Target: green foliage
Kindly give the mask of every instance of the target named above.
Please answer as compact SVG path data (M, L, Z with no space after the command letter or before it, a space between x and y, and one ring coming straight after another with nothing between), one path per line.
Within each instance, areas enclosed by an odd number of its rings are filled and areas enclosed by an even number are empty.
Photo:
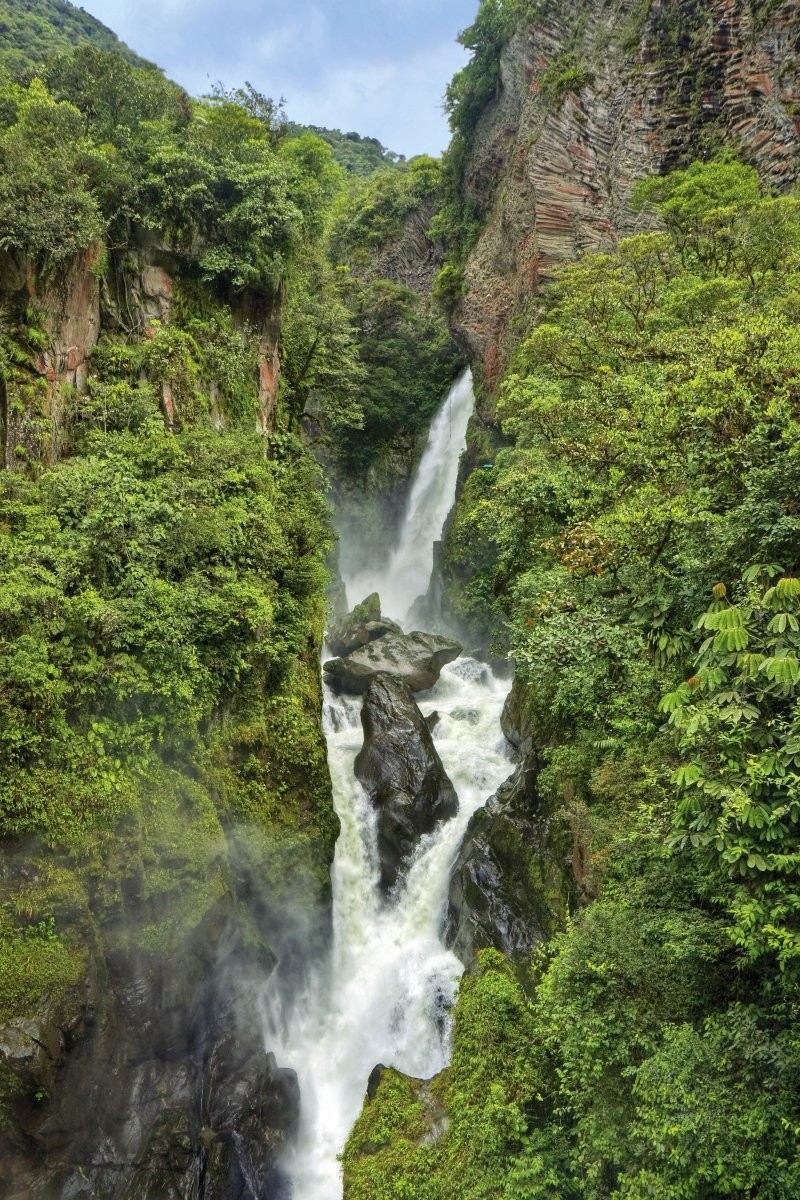
M70 48L49 62L42 76L54 97L70 103L80 110L95 141L101 144L111 144L131 152L130 144L143 121L156 121L164 117L175 126L187 126L191 114L189 98L182 89L165 78L158 69L134 65L118 54L89 45Z
M0 63L19 73L38 68L55 54L70 51L77 45L88 43L102 50L113 52L136 66L148 66L145 62L118 39L114 33L82 8L61 0L0 0L0 32L2 39Z
M137 771L157 751L189 760L212 713L233 703L257 705L264 689L278 692L320 620L326 535L322 505L303 455L295 451L281 461L265 462L257 437L210 432L167 435L161 420L151 420L134 432L93 432L84 455L64 462L34 483L12 475L2 480L2 696L6 716L1 737L3 830L8 836L34 831L56 841L66 831L117 817L129 802Z
M358 394L365 374L359 351L357 326L349 302L349 278L343 270L334 268L318 244L314 244L293 264L284 312L281 346L282 386L288 409L296 421L307 415L318 417L334 432L343 426L358 428L364 423Z
M102 237L106 225L94 187L104 177L109 165L107 152L95 146L85 135L79 111L67 102L56 102L37 79L25 90L14 86L6 89L7 112L14 115L0 130L0 249L22 252L54 264L70 258Z
M473 53L469 64L455 75L446 92L445 105L454 135L468 140L490 100L500 93L500 57L519 20L532 7L524 0L481 0L475 21L458 35L460 44Z
M797 698L800 681L800 583L783 575L761 595L758 576L778 575L778 568L751 568L745 575L753 581L737 605L727 602L725 585L715 587L716 600L696 624L707 634L690 681L662 699L661 706L680 733L680 748L687 761L676 770L675 781L682 794L676 813L676 844L700 849L712 866L721 865L738 881L731 903L735 919L734 938L750 957L774 953L784 970L794 966L800 951L798 825L800 821L800 730L797 723Z
M405 157L385 148L376 138L363 136L353 132L343 133L339 130L316 126L304 126L288 121L286 127L287 136L301 136L305 133L309 132L329 144L332 150L335 161L351 175L362 176L370 176L389 168L402 169L405 164Z
M66 944L58 932L52 915L20 925L8 912L0 915L0 1019L6 1019L30 1011L43 992L48 993L53 1004L58 1004L65 990L78 984L85 968L87 950Z
M252 91L230 94L220 90L204 101L194 102L154 69L136 69L117 55L83 46L49 64L46 83L36 78L27 88L7 83L0 94L0 163L0 247L27 255L38 268L66 260L108 235L115 244L128 240L132 221L170 243L204 279L233 293L248 288L270 295L277 290L297 249L321 233L323 216L340 182L328 145L310 134L284 140L271 102Z
M798 890L797 701L800 667L797 375L800 200L763 195L751 168L722 158L643 185L640 202L658 206L665 229L625 240L612 255L589 255L560 271L538 324L522 341L498 398L506 445L468 479L448 535L447 559L469 569L460 594L468 615L491 605L515 656L541 764L538 793L572 842L572 862L588 905L534 963L529 1009L513 1018L526 1032L518 1069L529 1078L516 1146L482 1178L488 1194L526 1200L576 1196L586 1200L710 1200L727 1196L788 1200L797 1191L797 970ZM428 1195L445 1195L445 1165L436 1163ZM486 1082L503 1083L505 1069L485 1060ZM443 1081L443 1103L453 1123L458 1106ZM482 1118L475 1113L468 1122L477 1141Z
M447 262L442 268L438 274L435 282L433 294L434 299L446 313L452 313L461 299L466 293L466 285L463 268L452 262Z
M506 962L494 952L484 952L477 976L463 980L454 1033L452 1064L430 1089L390 1071L383 1076L375 1098L368 1103L350 1138L343 1157L347 1200L371 1197L408 1197L412 1200L441 1200L456 1195L465 1200L489 1200L498 1195L498 1182L519 1149L526 1124L524 1106L535 1086L533 1067L526 1051L533 1031L530 1009L523 991Z
M357 325L359 357L365 372L357 394L363 417L361 428L342 427L334 443L337 456L345 470L360 474L400 437L413 438L423 434L459 367L459 356L443 321L410 289L383 279L379 279L350 294Z
M440 167L438 161L427 156L420 156L411 160L406 170L380 172L366 179L352 181L348 190L341 195L334 216L329 249L335 262L346 263L353 268L368 266L376 252L385 252L401 235L406 219L438 192Z
M329 444L337 469L359 477L399 447L412 458L415 439L424 431L458 369L460 357L443 318L426 295L402 283L407 226L415 240L425 231L438 202L441 169L437 160L421 155L401 170L379 172L366 179L352 180L333 202L326 257L313 248L293 266L283 338L283 356L288 403L293 412L312 417Z
M725 1013L709 1017L699 1029L680 1024L668 1029L662 1049L639 1070L634 1088L638 1111L633 1126L633 1152L641 1167L626 1173L619 1195L637 1200L657 1193L668 1197L747 1195L775 1199L793 1196L800 1183L800 1166L797 1159L798 1108L796 1082L798 1048L796 1022L790 1009L777 1010L778 1022L767 1021L755 1005L733 1004Z
M579 62L570 51L551 61L539 76L539 89L543 96L553 104L560 104L569 93L578 93L594 80L594 74L586 64Z

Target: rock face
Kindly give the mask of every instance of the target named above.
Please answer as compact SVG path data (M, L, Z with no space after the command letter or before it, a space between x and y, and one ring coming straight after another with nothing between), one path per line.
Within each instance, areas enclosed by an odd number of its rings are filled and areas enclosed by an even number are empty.
M100 249L80 253L55 278L39 279L31 262L0 250L0 301L12 314L32 305L43 313L43 347L31 362L32 373L44 382L36 404L0 381L0 468L14 469L28 456L52 463L60 457L65 434L65 397L70 389L86 392L89 358L103 334L118 334L127 338L151 336L157 325L171 323L174 291L183 271L180 256L148 231L135 228L124 251L111 251L101 277L98 272ZM280 334L280 297L255 296L246 291L229 297L235 321L257 331L259 406L256 423L262 434L272 428L280 377L278 346ZM162 383L162 405L168 424L178 417L169 383ZM212 388L209 418L216 424L225 424L218 402L218 391Z
M377 593L373 593L351 611L334 622L326 635L326 643L336 656L344 657L389 633L402 635L402 629L396 622L381 616L381 607L380 598Z
M276 1160L281 1145L296 1134L300 1096L294 1071L281 1070L265 1050L256 1001L256 981L264 979L274 964L267 951L256 952L244 945L233 906L223 901L166 961L156 955L121 953L106 960L106 975L88 980L83 995L75 997L75 1016L66 1035L75 1043L65 1060L63 1014L47 1014L36 1022L14 1022L0 1030L0 1052L13 1069L34 1074L40 1087L54 1095L43 1121L32 1107L25 1124L29 1139L26 1155L6 1155L0 1171L0 1191L11 1200L99 1197L103 1200L185 1200L277 1200L284 1187Z
M377 675L388 674L401 679L413 693L432 688L438 679L443 666L460 656L462 648L458 643L440 636L417 631L409 634L388 634L343 658L335 658L324 663L323 668L327 681L338 690L354 694L363 694Z
M644 226L630 204L636 180L669 170L710 152L724 140L755 165L768 186L783 189L800 178L800 0L756 7L742 0L710 0L702 5L682 0L657 0L639 11L625 0L544 7L535 21L520 28L503 53L499 94L479 120L463 182L466 198L484 218L483 231L466 265L466 294L455 314L455 333L491 388L499 377L504 334L557 263L589 250L603 249Z
M536 766L528 759L472 819L451 875L445 941L468 968L474 963L476 951L490 946L508 955L526 954L549 935L562 915L557 865L552 859L553 849L549 816L540 803L536 787Z
M361 716L365 742L355 761L355 772L378 810L378 844L381 884L385 891L393 887L422 837L433 830L438 823L455 815L458 808L458 799L433 743L430 731L415 702L408 686L400 679L387 675L377 675L367 688Z

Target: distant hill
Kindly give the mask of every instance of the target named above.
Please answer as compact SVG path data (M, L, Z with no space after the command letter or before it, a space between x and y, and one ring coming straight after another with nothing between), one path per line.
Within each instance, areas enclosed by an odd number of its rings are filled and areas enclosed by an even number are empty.
M100 50L115 52L137 67L150 67L154 65L136 54L110 29L83 9L65 0L0 0L0 67L5 66L15 75L38 67L53 55L70 50L81 44L90 43ZM332 147L334 159L350 173L359 176L370 176L378 171L405 166L406 158L386 148L375 138L363 136L357 133L287 122L288 134L297 136L309 130L324 140Z
M152 65L137 55L108 28L88 13L65 0L0 0L0 65L5 65L14 73L37 67L51 56L88 42L100 49L117 52L132 64L139 66Z
M349 172L356 175L369 176L381 170L404 167L406 162L405 157L385 148L377 139L363 136L354 132L343 133L339 130L315 126L305 126L289 121L287 127L290 135L299 135L308 130L327 142L332 147L334 159Z

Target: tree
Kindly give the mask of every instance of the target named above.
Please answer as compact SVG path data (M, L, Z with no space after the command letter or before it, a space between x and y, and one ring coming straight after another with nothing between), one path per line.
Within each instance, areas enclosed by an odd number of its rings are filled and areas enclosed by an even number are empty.
M674 845L697 849L711 865L721 867L736 883L731 905L734 938L750 958L773 953L782 969L796 973L800 951L800 683L800 580L780 574L780 568L754 566L744 573L744 592L738 604L730 601L724 584L716 584L712 606L698 619L697 628L707 632L691 678L663 699L661 706L679 733L683 763L674 774L681 798L676 811ZM763 593L759 583L766 576L779 576Z

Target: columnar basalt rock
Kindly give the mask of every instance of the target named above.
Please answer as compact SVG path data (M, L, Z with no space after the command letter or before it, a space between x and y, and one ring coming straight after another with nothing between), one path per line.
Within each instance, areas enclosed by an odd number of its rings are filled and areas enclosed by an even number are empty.
M760 20L745 0L713 0L706 5L657 0L643 18L624 0L609 7L592 3L558 12L551 5L535 24L518 30L503 53L499 94L479 121L464 178L465 195L484 217L483 231L466 265L466 294L455 313L455 331L490 387L498 382L505 336L512 319L524 310L557 263L606 247L646 226L649 219L632 210L631 195L636 180L672 169L727 143L754 164L768 187L785 188L800 178L800 0L786 0ZM580 80L570 79L567 62L580 63Z

